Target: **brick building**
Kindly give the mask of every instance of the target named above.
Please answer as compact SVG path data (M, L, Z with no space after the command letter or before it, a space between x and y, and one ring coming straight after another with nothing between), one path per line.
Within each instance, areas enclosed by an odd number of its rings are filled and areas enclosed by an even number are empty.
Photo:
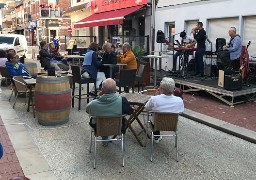
M51 41L56 35L60 39L61 49L64 49L65 35L69 35L67 30L70 26L70 18L68 17L62 16L62 13L68 9L71 5L71 0L26 0L20 1L6 0L6 4L13 5L7 7L3 13L3 29L3 33L12 33L23 34L26 36L27 40L29 46L34 45L39 45L39 42L43 40L47 41L47 43Z

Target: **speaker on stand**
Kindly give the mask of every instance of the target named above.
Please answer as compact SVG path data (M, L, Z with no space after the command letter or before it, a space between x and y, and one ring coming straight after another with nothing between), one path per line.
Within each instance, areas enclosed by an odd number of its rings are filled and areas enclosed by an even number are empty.
M157 32L157 38L156 42L159 43L160 43L160 49L159 56L162 56L162 50L163 52L162 47L162 43L165 43L166 42L165 37L165 35L163 31L159 30ZM159 59L159 70L161 70L162 64L162 59ZM155 68L157 68L156 66Z

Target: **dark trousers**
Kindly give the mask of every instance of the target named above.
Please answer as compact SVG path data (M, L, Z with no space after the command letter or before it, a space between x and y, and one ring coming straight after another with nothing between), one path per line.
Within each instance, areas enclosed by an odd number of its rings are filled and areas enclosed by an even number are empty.
M205 53L205 48L200 48L196 51L195 56L196 70L196 74L200 74L203 75L204 73L204 66L203 57Z
M231 61L231 64L234 71L239 71L240 67L240 58L238 58L236 59Z

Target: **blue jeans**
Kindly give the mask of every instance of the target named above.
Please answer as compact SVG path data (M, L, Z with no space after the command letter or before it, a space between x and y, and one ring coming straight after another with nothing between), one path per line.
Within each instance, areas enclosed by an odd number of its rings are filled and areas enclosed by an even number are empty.
M0 144L0 160L2 158L3 154L3 147L1 143Z
M182 51L178 51L174 54L173 59L173 69L171 70L176 71L177 62L177 58L182 54Z
M201 48L197 50L195 54L196 71L196 74L200 74L203 75L204 73L204 66L203 57L205 53L205 48Z
M66 58L62 58L61 60L63 64L68 65L67 60Z

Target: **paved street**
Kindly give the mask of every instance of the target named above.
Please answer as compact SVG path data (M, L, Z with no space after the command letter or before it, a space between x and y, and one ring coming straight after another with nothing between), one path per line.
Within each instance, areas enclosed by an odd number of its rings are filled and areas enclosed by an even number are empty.
M104 148L99 143L98 150L98 162L96 171L92 168L93 162L92 154L88 153L90 129L88 125L88 117L85 111L85 100L82 104L82 111L77 111L77 107L71 110L70 120L66 125L55 127L45 127L38 125L37 121L33 117L32 112L26 113L26 107L21 99L17 104L15 110L17 114L18 118L12 119L6 108L1 108L0 113L8 131L17 131L20 138L14 138L14 134L11 132L11 139L19 159L25 175L34 179L39 179L39 177L47 177L43 179L54 179L53 174L58 179L87 179L91 178L96 179L147 179L151 178L160 179L236 179L251 180L256 179L256 174L254 171L256 167L256 145L224 133L182 117L180 118L179 127L179 148L180 160L177 164L175 160L174 140L164 139L155 146L155 158L152 164L149 160L149 143L146 148L140 147L130 131L126 132L126 138L125 167L121 167L120 146L115 143L111 143L108 147ZM10 112L13 111L7 99L11 91L6 88L2 88L2 105L9 106ZM32 141L21 133L21 127L25 127L26 132L32 137ZM41 155L38 162L33 156L38 153ZM17 143L22 146L21 142L28 147L18 148ZM150 143L144 136L143 141ZM36 171L32 172L33 167L36 167Z

